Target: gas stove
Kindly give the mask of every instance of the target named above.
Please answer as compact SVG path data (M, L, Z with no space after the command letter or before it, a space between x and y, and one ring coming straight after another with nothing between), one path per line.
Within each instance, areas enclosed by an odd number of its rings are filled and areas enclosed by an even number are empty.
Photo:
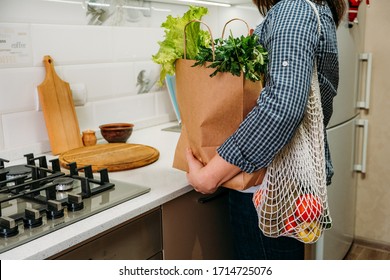
M25 164L15 165L10 164L8 160L0 158L0 253L4 252L73 223L131 199L149 192L150 188L125 182L110 180L107 169L103 169L93 174L91 166L78 167L76 163L69 163L69 170L61 170L60 163L58 158L47 160L46 156L40 156L36 157L32 153L24 155L26 159Z

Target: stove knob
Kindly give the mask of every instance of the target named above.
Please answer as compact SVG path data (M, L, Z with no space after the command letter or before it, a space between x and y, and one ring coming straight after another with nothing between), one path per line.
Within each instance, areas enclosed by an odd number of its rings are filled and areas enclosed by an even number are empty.
M64 216L64 209L61 203L61 202L53 200L48 200L47 204L47 211L46 209L47 217L50 219L55 219L60 218Z
M2 158L0 158L0 169L3 169L5 167L4 163L7 162L7 163L10 161Z
M24 227L27 228L34 228L42 225L43 223L42 216L41 216L39 211L35 209L30 208L26 208L25 211L25 216L23 219Z
M78 211L84 208L84 204L82 198L82 196L77 194L68 194L68 198L67 207L68 211L72 211L73 212Z
M1 216L3 217L0 217L0 236L3 237L9 237L17 235L19 233L18 226L15 220L11 218L5 216Z

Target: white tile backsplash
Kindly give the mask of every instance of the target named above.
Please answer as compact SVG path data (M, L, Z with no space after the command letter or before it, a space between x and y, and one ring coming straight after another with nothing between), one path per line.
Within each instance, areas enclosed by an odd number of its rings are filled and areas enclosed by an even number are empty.
M25 146L33 143L37 143L48 140L48 136L44 119L42 112L32 111L27 111L23 112L20 112L8 114L4 114L2 117L2 121L4 137L4 149L12 149L16 148L20 146Z
M171 103L171 100L167 91L159 91L161 92L156 92L156 96L155 100L156 104L156 110L157 110L156 114L159 115L166 115L168 116L170 120L177 120L177 118L174 112L173 107Z
M111 81L111 90L115 96L123 96L136 95L136 75L134 71L134 62L125 62L123 63L118 63L111 65L110 75Z
M82 5L84 0L57 1L29 0L0 0L0 21L7 22L39 23L50 24L73 24L84 25L87 23L86 12Z
M80 131L89 130L95 130L97 126L96 125L94 119L94 107L93 103L89 102L88 102L83 106L77 106L75 107L77 118L79 123Z
M163 29L159 28L133 28L113 27L113 42L114 48L113 53L115 61L131 61L150 60L153 54L157 53L159 46L157 42L163 39Z
M87 97L87 102L92 102L96 100L100 100L113 98L115 94L112 90L112 68L115 66L111 63L101 63L97 64L88 64L70 65L62 67L63 73L61 79L65 80L71 84L74 83L81 83L85 84Z
M28 67L24 68L0 68L0 112L4 113L11 112L34 110L35 106L35 89L43 80L44 72L43 68L33 67Z
M0 124L0 158L1 156L1 150L5 149L4 148L4 132L2 122L2 116L0 113L0 121L1 119Z
M124 97L116 99L97 102L95 102L94 107L94 118L97 124L101 124L115 122L133 122L138 119L144 119L149 117L155 115L156 110L154 104L155 94L146 94L144 95L140 95L128 97Z
M30 57L21 64L0 66L0 155L11 160L15 157L22 158L24 153L32 152L36 153L47 152L50 148L43 113L36 110L36 87L44 81L45 71L42 61L45 55L50 55L54 62L55 70L60 78L72 85L83 85L86 96L86 103L82 106L75 106L80 130L93 129L99 134L99 125L111 122L131 122L135 124L135 130L145 127L171 121L176 119L167 91L153 82L159 77L160 66L152 62L152 57L159 49L158 41L164 40L164 31L161 25L168 15L180 16L188 10L187 6L152 2L150 12L136 15L128 12L123 13L124 21L114 17L100 25L88 25L89 19L86 15L85 4L83 0L54 2L37 0L0 0L0 24L27 31L28 46L25 52ZM203 19L211 28L215 37L219 36L227 19L237 17L247 19L250 26L254 28L254 21L260 19L256 10L228 9L209 6L209 14ZM148 90L141 94L137 80L142 70L144 85L148 84ZM232 24L235 36L245 32L243 24ZM114 26L117 22L123 26Z
M246 8L238 9L224 8L222 12L219 13L219 17L217 22L213 21L215 18L210 16L210 14L205 16L205 19L213 22L214 26L216 26L215 31L213 30L215 36L221 37L223 29L227 22L225 33L225 38L230 35L230 30L234 36L239 36L242 34L247 34L248 30L247 26L244 22L240 21L241 20L245 21L248 25L249 29L253 29L262 21L262 17L259 14L258 10L255 8L249 8L251 9ZM240 19L240 20L236 20L228 22L233 19Z
M33 59L30 67L22 67L0 68L0 113L2 125L0 129L1 136L0 151L11 150L31 144L36 146L40 143L47 143L48 139L42 112L36 111L36 87L44 81L45 71L42 61L44 55L50 55L53 59L55 71L60 78L72 85L82 84L85 88L86 102L84 106L76 106L76 112L81 130L90 129L97 129L100 124L111 122L130 122L146 124L159 124L158 118L165 122L170 120L166 110L156 109L162 105L156 103L156 93L161 88L154 86L145 94L138 94L137 77L141 70L145 70L148 78L152 80L152 85L159 71L159 66L151 61L152 52L157 52L157 44L154 39L157 35L161 36L161 30L155 29L124 27L115 27L38 24L31 24L32 43L31 47ZM152 36L147 39L135 40L149 31ZM47 148L47 144L42 144L41 148ZM141 43L143 46L134 46Z
M51 55L58 65L69 64L85 64L111 61L113 48L112 43L112 28L108 27L60 25L33 24L31 27L31 33L33 49L33 60L34 66L38 66L42 65L42 58L46 55Z

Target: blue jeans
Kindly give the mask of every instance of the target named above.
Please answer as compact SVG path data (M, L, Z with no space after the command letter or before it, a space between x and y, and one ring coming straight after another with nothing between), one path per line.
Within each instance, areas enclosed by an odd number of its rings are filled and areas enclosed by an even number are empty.
M232 190L229 190L229 207L235 254L233 258L243 260L304 260L304 244L296 239L287 237L272 238L264 236L258 226L258 219L256 210L252 202L253 193L244 193Z

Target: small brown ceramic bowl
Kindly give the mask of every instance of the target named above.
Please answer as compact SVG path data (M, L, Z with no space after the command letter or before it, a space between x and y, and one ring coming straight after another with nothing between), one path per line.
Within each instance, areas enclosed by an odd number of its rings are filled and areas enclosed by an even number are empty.
M110 143L126 143L132 133L134 125L129 123L112 123L108 124L100 125L99 127L102 135L105 140Z

